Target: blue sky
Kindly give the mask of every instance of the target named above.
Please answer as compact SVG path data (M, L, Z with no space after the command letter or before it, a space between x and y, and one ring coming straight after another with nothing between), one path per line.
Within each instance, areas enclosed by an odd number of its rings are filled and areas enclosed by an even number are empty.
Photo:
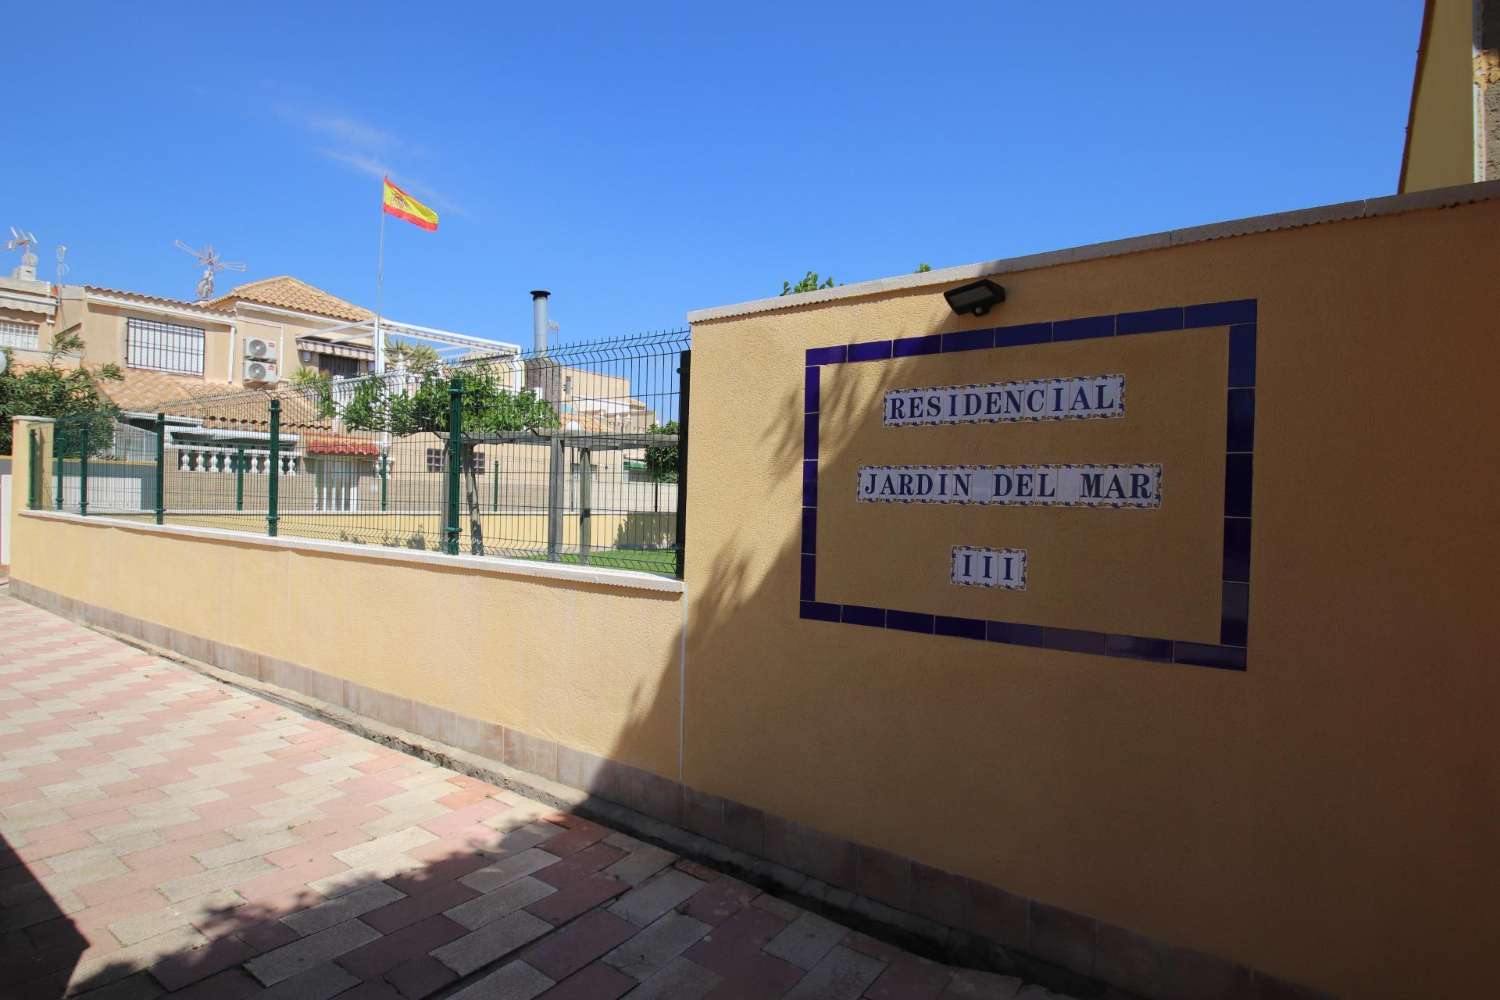
M249 262L244 281L286 272L373 307L380 172L387 171L443 214L436 235L393 221L387 230L385 313L400 320L527 342L531 287L550 287L565 342L683 326L687 310L770 295L811 268L848 282L1127 236L1158 230L1394 192L1421 14L1421 0L1325 0L1255 4L1009 2L976 4L489 4L461 10L410 4L74 4L63 10L31 1L6 13L7 32L27 53L6 75L8 151L0 161L0 223L34 229L49 276L56 243L69 245L70 280L191 298L197 270L172 240L215 244L228 259Z

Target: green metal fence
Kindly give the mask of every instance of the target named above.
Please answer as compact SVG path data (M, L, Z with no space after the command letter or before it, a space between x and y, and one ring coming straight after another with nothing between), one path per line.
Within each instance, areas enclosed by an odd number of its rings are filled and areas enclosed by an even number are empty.
M58 420L57 495L60 509L284 536L610 567L681 576L689 336L683 330L555 348L543 354L482 358L344 379L299 376L269 390L165 401L148 414L124 414L120 421Z

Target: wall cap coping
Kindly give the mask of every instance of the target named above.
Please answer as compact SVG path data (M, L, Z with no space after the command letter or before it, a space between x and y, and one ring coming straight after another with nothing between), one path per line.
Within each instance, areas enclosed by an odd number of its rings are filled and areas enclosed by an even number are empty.
M55 423L55 418L50 417L26 415L13 415L11 419L13 424L24 421L27 422L47 424L51 424Z
M757 299L736 304L692 310L687 315L690 325L765 312L778 311L901 290L908 290L1003 274L1093 260L1220 239L1334 222L1381 217L1428 209L1500 200L1500 181L1488 181L1249 217L1039 253L853 283L830 289Z
M684 581L642 572L471 555L449 555L433 552L391 548L293 537L272 537L219 529L176 525L158 525L102 516L85 517L64 511L21 510L22 517L196 539L343 556L375 561L403 562L447 569L459 568L494 575L538 578L632 590L642 590L681 595L685 590Z

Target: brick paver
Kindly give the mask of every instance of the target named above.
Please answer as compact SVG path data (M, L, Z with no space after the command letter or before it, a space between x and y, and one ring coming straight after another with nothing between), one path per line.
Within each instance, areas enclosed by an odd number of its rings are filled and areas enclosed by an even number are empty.
M1021 981L926 962L620 832L391 750L0 595L0 995L150 997L419 998L423 997L664 998L763 996L1001 1000L1019 995Z

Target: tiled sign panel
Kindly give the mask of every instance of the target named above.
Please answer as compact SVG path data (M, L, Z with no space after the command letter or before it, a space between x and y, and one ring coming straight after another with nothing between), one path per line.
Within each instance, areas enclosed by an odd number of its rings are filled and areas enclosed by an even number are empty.
M806 354L800 610L807 620L1243 671L1248 659L1250 504L1254 419L1256 302L1242 300L815 348Z

